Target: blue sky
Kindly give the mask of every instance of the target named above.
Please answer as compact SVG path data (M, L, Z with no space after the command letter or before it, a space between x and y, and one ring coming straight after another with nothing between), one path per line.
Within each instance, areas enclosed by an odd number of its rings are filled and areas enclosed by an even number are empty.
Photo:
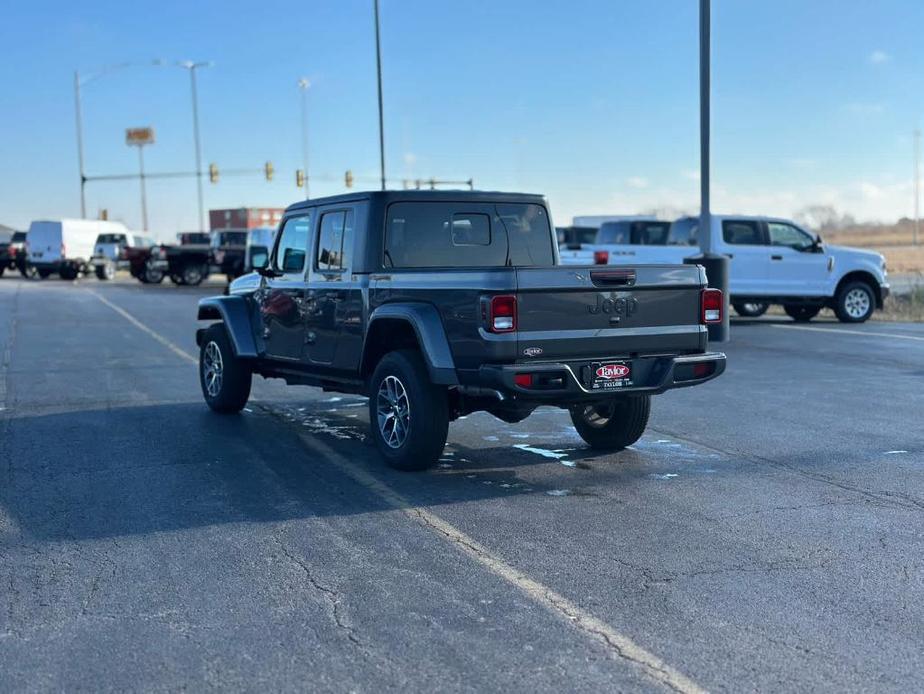
M653 209L695 211L698 198L697 11L696 0L531 2L523 0L381 0L388 178L474 178L478 187L545 193L558 224L577 214L632 213ZM227 176L205 189L207 207L287 204L299 198L293 171L302 164L298 77L309 77L310 169L313 195L343 192L343 171L353 169L360 187L375 187L378 164L372 0L312 2L35 2L2 4L0 36L5 55L0 74L0 222L23 228L33 218L79 214L72 72L127 61L195 59L215 61L199 78L204 160L226 168L257 168L272 159L277 180ZM924 55L917 28L924 25L924 4L918 0L781 0L773 2L714 0L713 194L717 211L790 215L808 204L829 204L864 219L892 220L912 213L912 130L922 123ZM145 151L149 171L190 170L194 165L188 75L177 67L134 67L91 81L83 89L87 169L89 174L137 171L137 154L123 144L126 126L153 125L159 141ZM187 179L148 183L151 229L163 235L196 227L195 185ZM141 226L137 182L88 184L88 213L103 207L133 227Z

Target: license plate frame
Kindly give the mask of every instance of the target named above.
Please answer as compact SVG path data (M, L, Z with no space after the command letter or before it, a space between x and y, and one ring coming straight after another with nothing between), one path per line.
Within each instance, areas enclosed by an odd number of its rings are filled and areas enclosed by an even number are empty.
M608 391L624 389L634 385L632 377L632 362L628 360L614 360L608 361L595 362L591 364L591 370L590 389L594 391ZM619 375L620 370L625 370L624 375Z

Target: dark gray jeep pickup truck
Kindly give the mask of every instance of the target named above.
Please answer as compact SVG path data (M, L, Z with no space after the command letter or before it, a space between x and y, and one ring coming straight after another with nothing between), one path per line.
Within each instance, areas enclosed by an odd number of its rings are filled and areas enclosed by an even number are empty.
M471 412L486 411L507 422L519 422L542 404L567 408L579 434L592 448L621 449L638 440L647 425L651 395L711 380L725 371L725 354L707 351L707 323L720 320L725 307L721 293L707 288L703 268L691 265L559 267L556 237L544 198L533 195L481 192L395 191L351 194L299 202L286 210L267 265L232 282L228 295L200 300L197 317L214 323L197 331L201 386L207 404L216 412L238 412L249 398L252 375L367 396L372 436L385 461L399 469L424 469L436 463L445 445L449 421Z

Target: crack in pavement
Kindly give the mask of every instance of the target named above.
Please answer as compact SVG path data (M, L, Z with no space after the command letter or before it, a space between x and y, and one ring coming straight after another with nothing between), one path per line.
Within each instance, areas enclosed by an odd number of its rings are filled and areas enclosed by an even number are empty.
M291 552L285 544L275 535L271 538L286 558L302 570L311 586L325 597L331 608L332 617L337 627L344 632L348 640L361 650L367 652L365 644L357 637L355 628L346 621L342 613L342 597L340 593L322 584L318 581L305 561Z

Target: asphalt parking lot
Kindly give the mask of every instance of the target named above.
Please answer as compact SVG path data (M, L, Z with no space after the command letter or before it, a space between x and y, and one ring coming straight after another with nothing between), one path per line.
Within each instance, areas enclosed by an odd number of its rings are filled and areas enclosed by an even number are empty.
M453 424L440 468L420 475L386 470L366 438L364 400L256 379L251 402L239 417L209 413L198 390L194 336L196 301L221 287L143 286L133 280L29 281L6 277L0 288L0 690L248 689L337 691L428 690L586 691L591 690L920 690L924 684L924 533L924 324L873 323L849 327L823 320L804 326L769 318L734 323L727 373L712 384L660 396L654 402L651 428L638 444L619 454L597 455L584 447L563 411L544 409L517 426L478 413Z

